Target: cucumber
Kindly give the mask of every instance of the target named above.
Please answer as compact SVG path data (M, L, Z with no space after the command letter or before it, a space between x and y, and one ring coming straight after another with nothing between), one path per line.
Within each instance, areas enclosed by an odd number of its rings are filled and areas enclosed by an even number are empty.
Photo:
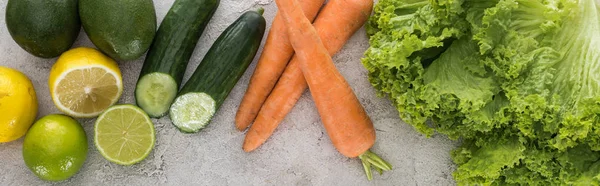
M79 0L79 13L83 28L94 45L104 53L116 60L123 61L127 61L137 59L143 55L149 48L155 35L156 29L156 15L153 0Z
M81 26L77 8L78 0L55 0L51 1L39 0L9 0L6 9L5 19L7 28L12 38L19 46L32 55L43 58L53 58L58 56L70 48L79 34Z
M190 58L201 35L209 21L218 7L220 0L176 0L162 22L159 28L145 60L136 88L135 93L137 105L139 106L152 117L160 117L166 114L177 93Z
M211 47L200 64L191 77L182 88L174 102L171 106L169 115L174 125L181 131L187 133L197 132L208 124L215 113L220 107L237 82L244 73L258 51L263 36L265 31L265 20L262 16L263 10L262 8L257 11L249 11L245 13L239 18L222 33Z

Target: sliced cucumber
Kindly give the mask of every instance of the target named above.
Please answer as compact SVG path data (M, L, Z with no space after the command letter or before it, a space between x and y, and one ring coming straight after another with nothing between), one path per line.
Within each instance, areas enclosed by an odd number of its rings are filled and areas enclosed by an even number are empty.
M192 92L179 96L171 106L171 112L170 116L173 123L179 130L183 132L190 133L196 132L203 128L208 124L215 113L216 109L216 103L214 99L209 95L205 93L196 93Z
M181 89L170 110L171 119L174 125L184 132L196 132L208 125L213 116L223 103L240 78L253 60L259 48L265 29L266 22L262 15L262 9L258 11L250 11L245 13L226 29L217 39L206 54L202 61L189 79Z
M163 20L158 30L146 57L144 64L141 71L137 87L141 88L145 88L145 90L136 89L136 94L137 104L152 117L161 117L166 114L182 81L186 68L201 35L219 5L220 0L176 0ZM169 78L165 77L168 74Z
M177 94L178 89L178 85L174 79L169 75L164 73L157 72L149 74L142 77L138 82L135 93L137 104L141 107L145 109L149 116L154 117L159 117L168 111L170 105L175 98Z

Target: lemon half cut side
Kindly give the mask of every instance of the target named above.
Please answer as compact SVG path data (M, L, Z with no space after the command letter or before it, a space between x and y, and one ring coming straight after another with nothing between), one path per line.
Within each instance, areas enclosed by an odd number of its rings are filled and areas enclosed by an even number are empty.
M50 92L53 100L57 108L66 114L74 117L85 118L95 117L117 102L122 94L123 86L121 73L116 62L95 49L87 48L77 48L64 52L52 68L49 80Z

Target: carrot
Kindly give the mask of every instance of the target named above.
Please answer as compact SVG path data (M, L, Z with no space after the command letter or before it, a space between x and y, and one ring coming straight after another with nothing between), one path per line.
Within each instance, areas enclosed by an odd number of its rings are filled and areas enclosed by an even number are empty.
M298 57L294 56L290 62L273 90L263 105L254 123L247 132L244 143L243 148L246 152L253 151L265 142L272 134L280 123L291 110L297 101L308 87L299 65ZM333 55L339 51L350 37L365 23L371 13L373 2L372 0L330 0L323 8L315 20L313 24L319 36L324 42L325 47L330 55Z
M290 42L299 59L300 68L305 78L310 90L325 128L333 144L340 153L350 158L359 157L363 163L368 179L372 179L371 169L371 165L380 172L384 170L391 170L391 165L380 158L369 150L373 145L375 141L375 131L372 122L357 98L352 89L344 78L337 70L332 60L315 29L304 15L300 6L296 0L276 0L277 5L288 28L288 34Z
M245 130L252 122L258 113L263 103L275 85L275 84L283 72L286 66L294 53L293 49L289 43L287 34L287 30L279 12L278 12L275 17L268 35L266 41L264 48L255 70L252 76L248 87L236 114L235 123L237 129L241 131ZM312 21L316 16L318 12L325 0L307 0L300 3L307 17Z

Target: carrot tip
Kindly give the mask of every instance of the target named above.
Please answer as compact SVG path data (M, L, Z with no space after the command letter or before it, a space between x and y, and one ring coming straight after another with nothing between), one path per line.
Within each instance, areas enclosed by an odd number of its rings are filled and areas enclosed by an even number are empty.
M245 123L247 122L243 122L241 121L236 119L235 123L235 127L238 131L242 132L246 130L248 128L248 124Z
M242 132L247 128L245 128L241 126L236 125L236 129L241 132Z
M247 153L251 152L255 149L247 148L246 148L245 145L242 149Z
M257 149L261 144L262 146L262 143L259 145L254 144L256 143L248 143L250 142L246 139L245 138L244 143L242 146L242 149L246 152L248 153L253 151ZM248 137L247 135L246 137Z

